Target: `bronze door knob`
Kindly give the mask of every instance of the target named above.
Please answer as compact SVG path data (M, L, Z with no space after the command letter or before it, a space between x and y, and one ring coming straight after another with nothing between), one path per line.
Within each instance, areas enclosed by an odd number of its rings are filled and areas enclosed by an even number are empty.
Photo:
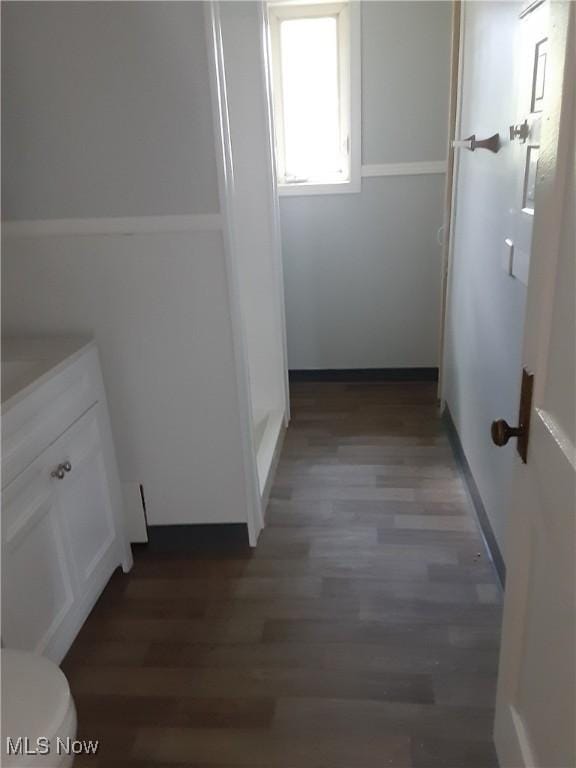
M506 445L511 438L520 436L523 431L521 427L511 427L504 419L500 419L493 422L491 426L491 433L492 439L495 445L500 446Z

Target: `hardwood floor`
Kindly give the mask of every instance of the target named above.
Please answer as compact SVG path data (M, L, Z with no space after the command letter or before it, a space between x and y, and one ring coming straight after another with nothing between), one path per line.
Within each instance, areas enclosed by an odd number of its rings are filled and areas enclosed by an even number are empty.
M502 599L437 414L432 383L293 383L292 417L267 512L267 524L255 553L243 548L199 556L138 553L132 574L116 574L86 623L64 663L78 708L80 737L101 739L97 758L79 758L75 766L229 768L493 768L497 765L491 738Z

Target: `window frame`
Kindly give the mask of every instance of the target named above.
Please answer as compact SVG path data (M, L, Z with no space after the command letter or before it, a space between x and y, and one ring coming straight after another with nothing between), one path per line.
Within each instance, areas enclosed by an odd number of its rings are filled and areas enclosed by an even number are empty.
M361 75L360 52L360 0L344 0L340 2L328 2L321 0L314 2L287 1L281 2L271 2L267 5L271 60L269 64L272 76L272 94L274 119L275 159L277 168L278 192L280 196L295 196L325 194L358 193L361 189ZM349 136L349 178L343 181L283 182L284 170L281 166L284 153L280 29L281 22L288 19L311 18L336 15L338 22L339 85L341 133Z

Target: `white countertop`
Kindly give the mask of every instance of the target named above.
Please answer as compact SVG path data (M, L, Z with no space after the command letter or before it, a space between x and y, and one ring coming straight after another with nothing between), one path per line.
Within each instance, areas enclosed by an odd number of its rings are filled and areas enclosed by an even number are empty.
M73 336L17 337L2 337L1 348L1 394L2 410L6 410L31 390L70 363L88 347L94 344L93 338L86 336Z

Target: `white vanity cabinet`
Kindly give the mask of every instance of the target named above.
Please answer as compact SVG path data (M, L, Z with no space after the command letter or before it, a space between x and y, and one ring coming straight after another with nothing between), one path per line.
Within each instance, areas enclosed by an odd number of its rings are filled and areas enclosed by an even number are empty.
M2 445L2 641L5 646L39 652L58 662L62 659L102 590L118 565L128 570L132 563L130 548L125 536L121 496L105 396L96 347L93 342L83 343L78 341L28 342L11 340L3 346L3 369L8 371L2 386L10 396L3 402ZM13 360L19 354L21 358L44 354L44 365L35 360Z

